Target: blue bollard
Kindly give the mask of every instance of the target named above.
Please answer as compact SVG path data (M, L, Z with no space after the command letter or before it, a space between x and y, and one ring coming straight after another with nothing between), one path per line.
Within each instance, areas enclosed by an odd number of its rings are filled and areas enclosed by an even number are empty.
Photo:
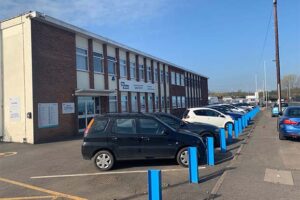
M220 143L221 151L222 153L226 153L226 140L225 129L221 128L220 131L219 135L220 133Z
M242 122L240 117L238 120L239 134L240 135L241 134L243 130L242 129Z
M189 177L190 183L197 183L198 185L199 181L198 168L198 163L197 148L195 147L190 147L188 148L189 162Z
M206 138L207 148L207 164L211 166L214 166L215 162L214 161L214 138L212 137L208 137Z
M232 143L233 135L232 134L233 128L232 124L229 124L228 127L228 142L231 143Z
M161 180L161 171L159 170L148 170L148 199L151 200L162 200Z
M239 127L238 120L235 120L234 124L234 128L235 138L238 138L239 134Z

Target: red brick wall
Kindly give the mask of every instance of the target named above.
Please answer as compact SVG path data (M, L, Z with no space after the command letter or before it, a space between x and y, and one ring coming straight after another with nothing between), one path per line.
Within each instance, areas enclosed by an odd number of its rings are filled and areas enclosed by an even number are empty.
M35 143L66 138L77 133L77 120L76 113L72 114L62 114L62 102L75 102L74 91L76 87L76 69L75 34L35 20L32 20L32 52L33 84L33 101L34 139ZM38 103L58 103L59 119L59 123L58 127L50 128L38 128Z

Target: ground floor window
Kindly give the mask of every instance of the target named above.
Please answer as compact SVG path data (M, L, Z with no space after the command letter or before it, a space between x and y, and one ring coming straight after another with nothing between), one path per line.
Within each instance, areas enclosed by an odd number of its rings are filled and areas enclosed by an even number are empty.
M185 98L183 95L181 98L182 108L185 108L186 107Z
M153 112L153 103L152 94L149 93L148 96L148 110L149 112Z
M132 112L137 112L138 111L137 106L137 96L136 95L132 95L131 98L131 102Z
M158 104L158 100L159 102L158 97L159 96L155 96L155 107L157 111L159 109Z
M166 99L166 107L169 108L170 108L170 102L169 95Z
M177 107L180 108L181 108L181 96L177 96Z
M161 96L161 108L164 108L165 106L164 96Z
M172 106L173 110L175 108L177 108L177 103L176 96L172 96Z
M141 95L140 98L140 100L141 112L145 112L146 110L145 96L143 95Z
M121 98L121 108L122 112L128 112L128 97L126 95L122 95Z
M109 96L109 111L110 113L114 113L117 112L117 97L115 96Z

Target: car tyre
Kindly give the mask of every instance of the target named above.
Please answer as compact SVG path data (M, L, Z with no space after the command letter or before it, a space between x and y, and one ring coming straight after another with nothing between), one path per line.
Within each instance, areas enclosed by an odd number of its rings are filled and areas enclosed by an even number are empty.
M286 138L283 134L279 132L279 139L282 140L286 140Z
M184 167L188 167L189 162L188 158L189 160L188 155L188 149L189 148L185 147L181 149L180 149L177 154L176 159L178 164Z
M107 171L111 169L113 167L115 159L114 160L114 156L108 151L106 150L102 150L98 152L97 152L94 157L94 163L97 169L101 170L102 171Z

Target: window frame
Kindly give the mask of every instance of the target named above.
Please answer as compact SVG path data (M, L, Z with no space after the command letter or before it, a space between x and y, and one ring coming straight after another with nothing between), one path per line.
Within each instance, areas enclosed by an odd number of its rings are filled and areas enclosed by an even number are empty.
M116 76L116 64L117 62L115 57L113 57L107 56L107 69L108 75L112 76ZM109 70L110 68L109 63L112 62L113 63L113 67L114 73L110 73Z
M89 67L88 54L88 50L80 47L76 47L76 70L78 71L82 71L87 72L89 71ZM84 56L86 61L86 65L85 69L79 69L78 67L77 56ZM86 52L86 54L78 52L77 50L82 50Z
M100 74L104 74L104 58L102 53L94 52L93 53L93 63L94 73ZM95 68L96 70L95 65L95 57L99 59L100 59L101 67L99 68L103 70L101 71L96 71ZM94 54L99 54L99 56L97 55Z
M123 78L126 78L127 76L127 67L126 60L122 59L120 59L119 62L120 75L119 76ZM121 74L121 70L123 67L125 75L123 75Z

